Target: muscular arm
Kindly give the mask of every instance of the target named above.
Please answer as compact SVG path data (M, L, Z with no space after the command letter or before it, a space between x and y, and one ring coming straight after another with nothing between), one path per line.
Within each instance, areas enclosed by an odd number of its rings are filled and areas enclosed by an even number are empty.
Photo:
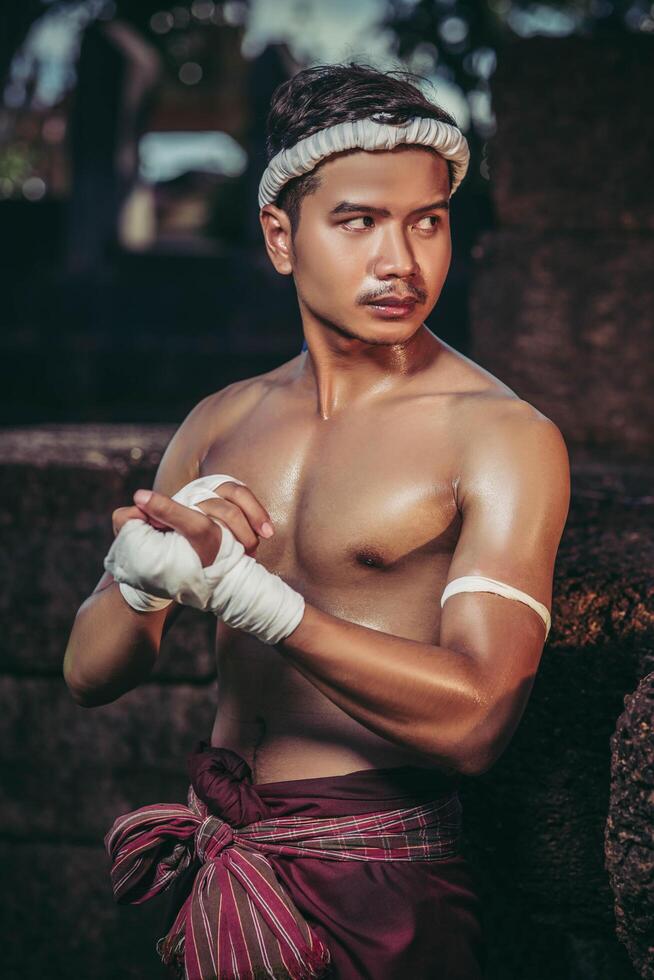
M506 747L524 712L544 646L545 628L540 616L524 603L494 594L477 592L452 595L443 605L439 645L419 643L341 620L308 604L300 625L276 647L310 681L345 712L381 736L429 755L443 767L469 773L481 773L490 767ZM551 609L553 568L569 505L569 463L563 438L554 424L522 402L512 403L471 443L458 484L458 502L463 518L462 529L448 574L448 581L470 573L489 576L525 591Z

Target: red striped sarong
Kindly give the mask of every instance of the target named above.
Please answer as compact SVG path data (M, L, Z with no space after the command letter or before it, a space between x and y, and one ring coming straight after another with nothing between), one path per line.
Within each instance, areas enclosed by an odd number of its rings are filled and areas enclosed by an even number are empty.
M461 805L455 789L414 805L340 816L273 816L251 782L249 766L235 753L199 742L188 759L191 776L187 804L152 804L118 817L104 840L112 863L110 878L117 903L141 904L171 886L183 873L197 868L191 887L167 934L156 943L160 958L186 980L209 980L213 978L296 980L328 976L331 956L327 945L302 914L272 867L276 858L311 858L326 861L386 862L439 862L458 853L461 828Z

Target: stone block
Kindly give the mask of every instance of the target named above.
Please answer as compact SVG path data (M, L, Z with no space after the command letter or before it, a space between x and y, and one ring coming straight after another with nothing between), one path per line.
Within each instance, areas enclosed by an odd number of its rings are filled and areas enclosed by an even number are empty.
M650 107L650 94L654 89L654 36L624 32L606 37L522 38L503 46L491 84L491 96L498 129L488 143L491 189L500 226L518 226L533 233L548 229L654 231L654 196L651 176L654 165L654 116Z
M650 273L654 265L654 237L612 234L607 236L550 234L505 230L484 235L477 246L478 267L470 299L473 334L471 357L560 426L571 452L602 454L606 459L651 461L654 429L654 400L652 392L654 281Z
M109 705L89 709L76 706L62 680L4 675L0 675L0 702L5 706L0 718L0 774L4 791L0 815L0 836L24 839L43 835L52 840L98 842L119 814L151 802L185 801L188 781L185 758L197 739L209 740L215 716L217 695L215 685L144 684Z
M52 780L56 782L56 760L72 760L81 765L102 767L143 766L176 770L195 738L205 738L210 734L215 716L217 695L215 685L193 685L145 683L110 704L89 709L81 707L73 701L63 680L14 676L5 674L0 676L1 701L5 708L0 715L0 762L29 765L44 757L52 762Z
M618 937L625 945L635 966L643 980L654 979L654 687L654 672L642 679L636 691L624 698L625 709L619 719L611 741L611 791L608 817L605 830L606 865L615 899L615 912Z
M2 535L0 570L0 614L5 625L1 639L3 668L18 673L60 674L67 640L77 611L103 574L102 560L112 542L111 514L115 508L129 504L138 486L151 487L158 464L175 427L168 426L67 426L9 428L0 432L0 528ZM164 640L153 675L168 679L205 681L215 675L215 617L185 608Z

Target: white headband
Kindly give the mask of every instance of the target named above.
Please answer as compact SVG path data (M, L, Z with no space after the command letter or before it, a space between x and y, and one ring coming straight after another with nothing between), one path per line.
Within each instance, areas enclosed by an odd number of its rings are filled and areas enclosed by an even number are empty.
M436 119L425 117L415 117L399 124L379 123L370 117L341 123L325 128L281 151L272 158L264 172L259 185L258 199L260 209L265 204L275 202L283 186L289 181L314 169L321 160L332 154L350 149L358 148L369 151L380 150L389 150L401 143L422 145L437 150L441 156L452 162L453 177L450 197L455 192L467 172L470 155L467 140L459 128ZM377 113L378 117L389 114Z

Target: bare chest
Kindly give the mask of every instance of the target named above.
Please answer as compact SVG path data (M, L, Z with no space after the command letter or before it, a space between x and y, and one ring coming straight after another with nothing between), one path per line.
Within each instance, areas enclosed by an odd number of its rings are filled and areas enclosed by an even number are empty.
M272 539L261 541L256 556L266 567L286 577L296 587L340 590L369 582L371 574L399 577L407 581L423 567L433 567L434 557L450 558L460 531L460 519L451 485L455 469L454 448L447 438L446 427L433 420L420 420L405 411L323 422L290 412L276 416L256 411L228 437L214 443L201 465L201 475L226 472L245 482L268 511L276 531Z
M424 642L436 642L440 623L439 593L445 580L461 524L452 488L457 453L450 441L447 424L401 410L332 419L326 424L305 410L269 410L264 403L227 437L216 440L201 464L201 475L228 474L243 480L269 512L276 531L272 539L261 539L255 558L270 571L276 572L316 607L346 621ZM367 766L400 765L407 761L403 752L355 721L284 660L252 638L222 627L218 636L219 703L213 741L247 754L260 779L296 778L309 770L314 774L350 771Z

